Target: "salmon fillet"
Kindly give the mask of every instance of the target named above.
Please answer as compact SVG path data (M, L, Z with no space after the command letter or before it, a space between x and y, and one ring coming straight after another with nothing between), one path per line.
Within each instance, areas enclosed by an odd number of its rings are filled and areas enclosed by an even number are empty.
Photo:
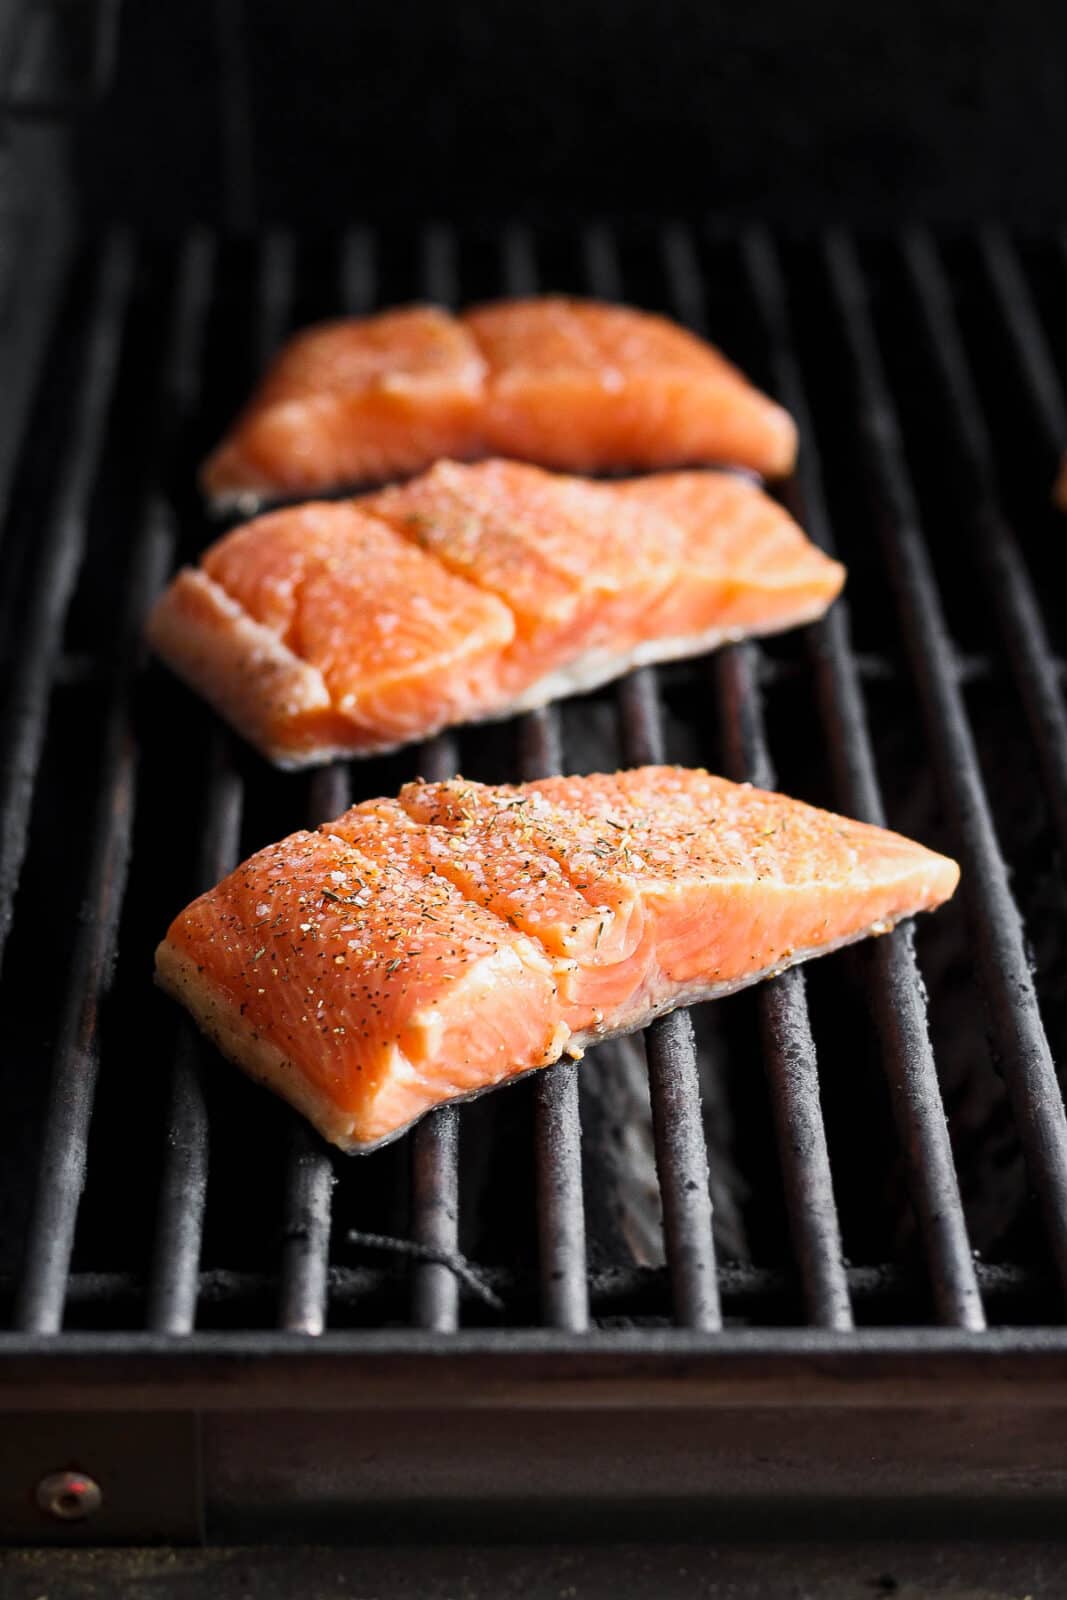
M844 569L818 551L784 510L750 482L719 472L669 474L629 483L592 483L504 460L469 465L442 462L421 478L353 502L324 502L275 511L229 533L173 581L149 616L148 635L158 653L270 759L290 768L342 756L378 753L427 736L450 724L505 715L593 687L642 663L692 655L748 634L776 632L820 616L843 586Z
M327 1139L347 1151L365 1151L395 1137L436 1104L473 1095L683 1005L719 996L892 925L951 896L959 879L956 863L890 832L692 769L651 767L609 775L555 778L519 786L486 786L465 781L409 784L398 797L361 803L315 832L300 832L258 853L176 917L156 955L157 978L231 1059L302 1111Z
M753 387L717 350L667 319L625 307L557 297L496 302L456 317L441 308L419 306L314 327L293 338L279 353L243 413L202 469L202 488L216 508L254 509L265 501L306 496L410 474L445 456L462 460L498 453L573 472L709 464L744 466L771 478L791 471L796 451L796 428L787 413Z

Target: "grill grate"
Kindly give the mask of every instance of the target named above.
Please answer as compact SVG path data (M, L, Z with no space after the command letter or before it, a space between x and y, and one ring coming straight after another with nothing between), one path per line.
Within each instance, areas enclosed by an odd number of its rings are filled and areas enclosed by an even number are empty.
M1064 264L1053 241L1018 247L1001 232L943 247L922 234L891 242L779 243L765 233L599 225L580 232L433 228L299 242L281 233L249 245L196 235L175 255L121 233L92 248L70 284L4 536L19 571L2 761L0 1154L4 1168L0 1276L9 1327L23 1335L114 1329L183 1335L191 1349L206 1332L472 1328L491 1347L500 1323L518 1328L779 1329L1059 1324L1067 1271L1067 1127L1053 1061L1065 1044L1063 847L1067 836L1067 731L1058 620L1039 605L1053 515L1045 502L1067 409L1048 337ZM720 341L799 418L805 450L786 502L816 540L850 564L848 600L804 633L653 672L501 727L442 736L415 752L298 778L267 774L141 653L139 621L166 572L212 536L196 503L191 470L284 330L311 317L419 296L449 303L549 287L660 307ZM359 1162L333 1157L300 1122L228 1070L149 984L150 948L175 909L258 845L419 773L504 779L664 759L692 760L929 838L961 856L966 899L916 935L909 928L709 1009L660 1019L647 1032L647 1167L605 1164L604 1147L634 1130L597 1125L581 1068L569 1062L472 1107L439 1109L400 1145ZM602 1232L597 1218L637 1206L662 1217L662 1251ZM504 1306L500 1314L468 1294L447 1260L462 1250ZM422 1255L371 1256L349 1231L410 1239Z

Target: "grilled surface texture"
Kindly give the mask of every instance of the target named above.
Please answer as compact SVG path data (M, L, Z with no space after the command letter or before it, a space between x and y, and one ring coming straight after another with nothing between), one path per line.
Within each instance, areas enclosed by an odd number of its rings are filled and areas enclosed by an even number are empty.
M668 474L627 483L595 484L503 460L465 466L446 461L404 486L347 503L318 503L277 511L233 531L206 552L198 569L184 569L158 602L148 623L149 638L163 658L272 760L287 767L392 749L460 722L502 716L604 683L639 663L701 653L729 639L780 630L818 617L839 593L845 570L813 546L785 511L748 481L714 471Z
M717 464L743 466L770 477L788 473L796 455L796 429L787 413L755 388L715 349L667 319L620 306L556 296L498 302L455 317L441 308L417 305L369 317L321 324L293 338L275 359L246 409L202 469L202 486L213 505L250 508L272 499L300 497L416 472L442 456L465 459L498 453L569 471Z
M437 1103L475 1094L683 1004L724 994L942 903L959 880L955 863L893 833L693 769L649 767L611 775L552 779L520 786L485 786L464 781L407 784L397 800L366 801L315 832L299 832L257 854L177 916L157 954L157 976L231 1058L298 1107L328 1139L347 1150L366 1150L397 1135Z

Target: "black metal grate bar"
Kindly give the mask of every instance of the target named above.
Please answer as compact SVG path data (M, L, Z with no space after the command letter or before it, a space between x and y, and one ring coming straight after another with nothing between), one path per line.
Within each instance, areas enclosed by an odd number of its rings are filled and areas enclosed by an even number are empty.
M90 499L102 449L132 281L133 255L130 239L121 234L110 237L97 263L90 318L69 441L59 463L58 480L45 527L31 606L23 631L6 708L5 744L0 771L0 959L2 963L26 848L31 807L47 726L49 698L67 614L84 555Z
M535 1150L542 1314L546 1324L578 1332L588 1327L589 1315L579 1098L578 1063L564 1060L538 1076L535 1091ZM562 733L559 712L551 707L532 712L520 720L518 731L519 778L526 782L563 771ZM516 226L504 236L502 274L505 293L519 297L538 293L539 274L534 244L527 230Z
M256 370L254 379L261 375L283 341L290 322L294 282L294 243L290 234L276 229L266 236L259 258L256 291L257 295L254 357Z
M372 310L377 298L377 256L375 235L368 227L354 227L347 232L342 242L341 257L341 296L346 315L357 315Z
M327 1290L333 1173L329 1157L321 1150L321 1143L309 1128L297 1125L291 1136L287 1164L285 1195L285 1236L281 1264L281 1284L279 1302L279 1326L289 1331L318 1335L326 1326Z
M974 537L974 544L1030 729L1062 852L1067 856L1067 721L1058 668L1050 646L1040 608L1017 541L1000 504L995 477L993 447L961 337L949 288L938 254L926 232L910 233L903 248L926 336L943 392L946 432L954 450L958 482L957 496Z
M151 1330L177 1335L191 1333L196 1321L200 1262L209 1170L209 1121L203 1086L205 1043L189 1020L182 1018L174 1062L157 1220L150 1267L147 1324ZM209 889L238 863L244 791L228 752L229 735L219 729L212 736L201 828L202 843L195 887L201 891Z
M289 1331L319 1334L326 1327L331 1208L334 1179L333 1163L322 1142L302 1120L294 1119L289 1139L284 1205L285 1237L281 1266L279 1325ZM308 827L338 818L350 805L351 789L347 767L338 762L315 773L309 784Z
M925 991L915 957L911 930L905 928L874 942L868 952L871 1003L882 1046L893 1112L908 1169L910 1190L930 1268L932 1293L938 1320L947 1325L978 1329L985 1323L929 1032ZM822 719L839 803L848 814L883 827L886 821L850 630L848 597L839 600L825 618L807 631ZM750 233L744 248L746 272L755 296L778 395L796 419L804 445L787 500L813 540L831 555L835 553L823 489L821 465L803 377L794 351L784 279L774 246L766 233Z
M538 293L540 279L534 243L529 229L521 224L513 224L505 230L502 240L503 260L502 275L506 293L515 296L529 296Z
M422 241L422 280L428 295L435 304L458 308L462 298L461 294L458 255L458 244L455 232L447 223L436 222L426 227Z
M458 1172L459 1110L451 1104L432 1110L417 1126L412 1137L412 1204L414 1240L421 1248L442 1256L455 1255L459 1242L459 1176ZM427 1259L413 1268L413 1312L415 1325L441 1332L456 1329L459 1318L459 1282L453 1270L441 1261ZM443 734L420 748L417 771L428 781L442 781L457 774L459 754L453 737Z
M429 1113L417 1126L412 1137L412 1203L414 1240L420 1247L444 1256L456 1254L459 1241L459 1179L458 1172L459 1110L447 1104ZM416 1325L440 1332L457 1328L459 1312L459 1282L451 1268L440 1261L427 1260L414 1267L413 1310ZM427 781L443 781L458 772L458 754L454 739L444 734L422 747L417 769Z
M541 1266L542 1316L547 1325L582 1332L589 1324L579 1107L578 1062L564 1061L547 1070L537 1079L535 1128L538 1198L538 1226Z
M654 1021L644 1033L648 1070L656 1162L662 1201L664 1236L677 1320L680 1326L713 1330L722 1326L717 1277L707 1148L703 1125L695 1040L689 1014L678 1010ZM653 672L645 667L632 675L619 686L618 699L624 761L633 766L662 763L666 755L658 690Z
M456 1255L459 1240L458 1173L459 1114L455 1106L443 1106L430 1113L418 1126L413 1134L412 1181L412 1201L415 1242L424 1250L443 1257ZM415 1325L438 1332L453 1331L458 1325L459 1282L453 1270L440 1259L420 1262L414 1269L413 1312Z
M589 1320L579 1105L578 1062L565 1060L538 1074L535 1091L535 1150L543 1317L548 1325L578 1331L586 1329ZM523 782L562 771L562 752L558 711L550 708L532 712L522 719L519 730L519 769Z
M201 1078L204 1043L190 1021L179 1020L148 1290L147 1326L154 1331L185 1335L195 1327L199 1269L209 1169L209 1125ZM213 290L214 253L207 235L190 240L181 258L179 298L171 358L174 374L174 427L191 416L200 390L205 318ZM217 729L212 737L201 822L201 844L194 889L207 890L237 863L243 798L228 755L228 735ZM171 518L169 502L158 486L153 495L153 516Z
M278 1325L289 1332L322 1333L326 1321L327 1275L331 1213L332 1169L329 1157L303 1120L293 1116L288 1133L284 1183L283 1224L278 1311ZM294 273L294 242L288 233L276 232L267 237L258 268L256 346L257 367L262 370L284 337L290 323ZM331 768L315 776L310 786L308 823L313 827L344 809L347 792L346 779ZM340 795L340 805L331 810L334 795Z
M329 1254L334 1167L322 1142L300 1121L294 1121L287 1161L285 1204L285 1239L281 1267L279 1325L286 1330L314 1335L323 1332L327 1322ZM364 314L372 308L377 290L372 242L366 230L354 230L343 244L340 268L340 287L346 315ZM315 774L309 785L309 826L315 827L340 815L351 804L351 785L347 765L339 761Z
M448 1104L434 1110L419 1123L412 1138L412 1204L414 1241L420 1246L441 1256L456 1255L459 1243L459 1109ZM451 1268L437 1259L419 1262L413 1269L413 1312L416 1325L441 1332L455 1329L459 1322L459 1280ZM458 286L455 237L447 227L437 224L426 229L422 242L422 282L428 299L444 305L457 304ZM443 734L423 745L416 754L416 770L427 781L443 781L459 771L458 745L453 734Z
M791 970L762 987L758 1003L762 1037L787 1207L809 1320L817 1326L848 1330L852 1320L832 1177L820 1102L817 1062L809 1019L803 973ZM754 644L732 646L719 654L715 667L729 776L770 790L777 784L765 730L759 684L760 652ZM662 241L665 272L675 310L697 333L707 334L707 317L699 266L691 235L677 227L666 232Z
M1011 338L1033 399L1034 411L1050 454L1058 461L1067 446L1067 400L1031 292L1014 247L1002 230L996 227L985 229L980 239L980 250L985 269L995 292L999 314Z
M695 1040L689 1015L677 1011L654 1021L645 1032L656 1161L663 1208L664 1236L678 1323L685 1327L713 1329L721 1327L721 1310L718 1293L707 1148L703 1127ZM659 693L654 673L646 667L621 683L617 695L624 760L634 766L664 762L666 752ZM585 235L586 273L592 294L607 300L623 300L623 278L613 237L606 227L590 228Z
M16 1299L15 1322L20 1329L40 1333L56 1333L61 1326L78 1210L84 1183L88 1137L98 1074L98 1021L100 1005L110 984L131 846L136 788L137 746L132 727L132 689L135 667L142 654L140 631L146 608L161 586L173 554L171 523L152 518L150 497L131 556L121 615L119 643L101 744L102 750L85 896L68 977L49 1094L35 1193L26 1235L24 1265ZM110 389L90 385L91 404L102 408L85 432L91 440L101 438L109 408ZM123 242L107 253L120 282L127 282L131 265ZM164 385L157 434L165 433L164 415L170 397Z
M1013 899L953 664L953 651L921 529L918 509L902 447L896 410L884 372L858 255L849 237L837 234L826 243L826 261L854 373L861 431L869 466L880 534L899 619L926 721L930 755L963 861L963 890L972 913L975 958L996 1054L1003 1065L1030 1173L1041 1200L1062 1290L1067 1291L1067 1120L1036 996L1019 911Z

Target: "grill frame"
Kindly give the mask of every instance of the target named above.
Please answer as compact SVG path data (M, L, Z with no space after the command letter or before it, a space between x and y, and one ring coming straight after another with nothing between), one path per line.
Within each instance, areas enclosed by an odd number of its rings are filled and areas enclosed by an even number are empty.
M549 1525L555 1538L627 1538L776 1536L970 1535L1048 1535L1062 1523L1065 1341L1060 1330L884 1331L699 1332L571 1334L549 1330L437 1336L431 1329L317 1339L283 1333L176 1340L148 1335L69 1337L46 1346L0 1334L0 1394L10 1388L0 1472L12 1509L2 1528L6 1540L65 1543L153 1542L371 1542L496 1537L535 1538ZM50 1527L19 1504L45 1463L61 1456L121 1490L90 1525Z
M1037 1409L1058 1413L1067 1369L1067 1327L985 1327L985 1311L1026 1291L1027 1276L973 1262L910 931L877 940L861 961L916 1214L934 1326L856 1327L857 1314L889 1289L844 1262L804 973L796 970L763 986L756 1006L806 1327L723 1327L743 1297L777 1294L757 1268L735 1274L716 1257L694 1033L683 1013L660 1019L646 1033L652 1124L663 1207L666 1267L612 1275L586 1261L578 1066L565 1062L534 1081L532 1134L538 1221L538 1327L464 1326L459 1280L443 1259L460 1248L459 1108L435 1111L411 1137L411 1238L423 1254L410 1271L410 1328L326 1330L330 1305L345 1295L395 1307L395 1274L331 1262L333 1157L295 1118L286 1142L282 1242L272 1282L276 1328L218 1332L196 1326L211 1170L202 1045L182 1023L169 1061L170 1105L141 1330L63 1330L67 1301L141 1303L142 1286L119 1273L70 1275L97 1075L97 1015L110 983L135 822L137 768L132 705L140 667L139 620L182 544L183 505L164 489L182 434L203 398L203 362L216 245L194 234L179 258L158 399L138 490L134 557L124 575L118 646L101 672L109 697L82 922L75 937L13 1331L0 1333L0 1407L69 1413L75 1436L87 1417L112 1412L207 1414L217 1441L229 1414L270 1413L283 1451L296 1413L393 1411L402 1458L404 1416L476 1415L500 1462L524 1414L544 1410L570 1448L602 1463L607 1489L590 1522L641 1497L640 1432L648 1416L692 1410L675 1450L711 1451L701 1510L732 1517L742 1503L716 1455L728 1438L756 1451L768 1419L821 1418L820 1491L774 1476L767 1499L797 1515L909 1506L910 1447L895 1434L870 1452L869 1418L921 1414L931 1430L922 1458L945 1453L935 1499L965 1519L979 1499L1007 1520L1050 1514L1060 1487L1052 1459L1029 1457ZM819 249L851 364L866 474L885 508L879 533L931 756L971 894L978 963L1061 1289L1067 1284L1067 1129L1020 921L971 729L958 653L948 632L855 241L835 233ZM18 883L66 623L79 575L137 259L133 239L120 231L98 253L70 449L60 464L7 729L4 890ZM981 571L1061 839L1067 748L1061 666L1044 631L1032 581L999 497L983 415L936 244L922 232L904 240L902 256L948 406L961 504L978 537ZM839 809L886 821L847 599L805 635ZM830 513L777 242L757 228L737 242L775 389L800 421L805 453L784 499L819 544L833 549ZM762 686L772 668L761 645L721 651L711 672L729 775L774 786ZM1066 408L1012 241L991 231L980 247L1051 453ZM248 772L223 732L210 736L195 884L214 882L238 857ZM260 363L285 329L294 294L294 240L277 233L259 248L253 362ZM660 675L644 668L613 689L627 763L661 760L666 749ZM657 239L674 314L711 333L693 228L670 223ZM551 707L523 718L516 734L520 777L557 771L563 761L560 711ZM423 292L445 304L461 300L456 232L440 224L424 234ZM344 240L341 275L349 310L365 309L377 296L373 236L355 229ZM595 224L581 245L589 293L627 297L613 229ZM189 1454L219 1528L271 1534L212 1477L212 1448ZM500 239L502 293L540 287L533 233L516 224ZM339 813L351 792L342 764L313 775L303 811L308 823ZM553 1459L543 1447L503 1473L501 1492L548 1494ZM641 1303L670 1304L675 1327L620 1330L590 1325ZM419 752L418 767L430 779L458 770L458 738L444 734ZM623 1431L601 1439L588 1419L602 1412L626 1419ZM1021 1468L1037 1474L1028 1507L1011 1489ZM351 1470L336 1439L323 1447L340 1482ZM234 1448L254 1481L252 1442L238 1431ZM864 1447L886 1475L864 1491ZM444 1512L432 1495L424 1508L427 1532ZM973 1464L985 1460L989 1480L976 1488ZM531 1292L501 1271L497 1286ZM484 1502L472 1484L465 1512Z

